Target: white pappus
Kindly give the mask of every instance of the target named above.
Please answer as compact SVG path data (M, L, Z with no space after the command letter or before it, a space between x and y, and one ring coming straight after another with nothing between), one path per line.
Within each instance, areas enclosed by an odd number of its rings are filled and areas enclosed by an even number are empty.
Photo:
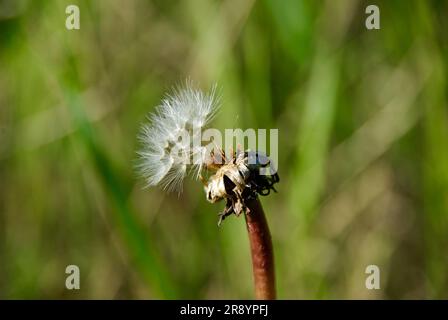
M137 169L140 174L146 181L147 186L154 186L159 185L169 191L182 191L182 181L190 171L196 179L198 178L205 162L206 154L206 147L201 146L201 138L202 130L211 120L218 110L219 104L219 99L216 95L216 84L207 94L194 88L189 80L184 86L175 88L172 93L165 96L160 105L156 107L154 112L148 116L149 123L143 125L140 132L139 137L142 147L138 152L139 158Z

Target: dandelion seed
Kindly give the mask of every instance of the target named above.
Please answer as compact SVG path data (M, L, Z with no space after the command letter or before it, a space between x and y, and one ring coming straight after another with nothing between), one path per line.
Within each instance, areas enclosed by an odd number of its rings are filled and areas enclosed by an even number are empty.
M169 191L176 191L181 192L183 179L191 171L194 178L198 178L205 162L206 148L200 142L202 129L210 122L218 109L219 100L216 96L216 86L213 86L209 93L205 93L193 87L189 80L185 86L176 88L173 93L166 96L160 105L156 107L155 112L148 117L149 123L142 126L139 138L143 148L138 152L140 160L137 168L142 177L146 180L147 186L154 186L159 185Z

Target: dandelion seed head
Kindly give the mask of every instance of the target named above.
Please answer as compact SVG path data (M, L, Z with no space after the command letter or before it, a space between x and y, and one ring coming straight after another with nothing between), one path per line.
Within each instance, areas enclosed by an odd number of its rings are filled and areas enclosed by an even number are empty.
M206 149L200 142L202 130L212 119L218 110L219 100L216 95L216 86L213 86L210 92L206 93L194 88L191 82L187 81L184 86L175 88L172 93L165 96L160 105L156 107L154 112L148 116L148 122L142 126L138 137L142 147L138 152L139 160L137 167L138 172L146 181L146 186L154 186L158 185L167 190L181 192L183 179L190 172L194 178L198 178L205 161Z

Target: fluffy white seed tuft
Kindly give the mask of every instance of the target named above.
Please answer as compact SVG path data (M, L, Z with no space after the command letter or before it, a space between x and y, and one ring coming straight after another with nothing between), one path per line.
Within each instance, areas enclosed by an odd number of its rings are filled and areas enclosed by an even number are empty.
M138 153L140 159L137 168L142 177L146 180L147 186L154 186L159 185L169 191L182 191L182 182L188 172L192 172L194 177L198 178L204 164L206 155L206 148L201 145L201 131L210 121L218 109L219 100L216 96L216 86L213 86L208 94L192 87L188 80L185 86L176 88L172 94L166 95L161 104L155 108L155 112L148 116L149 123L142 126L139 138L143 147Z

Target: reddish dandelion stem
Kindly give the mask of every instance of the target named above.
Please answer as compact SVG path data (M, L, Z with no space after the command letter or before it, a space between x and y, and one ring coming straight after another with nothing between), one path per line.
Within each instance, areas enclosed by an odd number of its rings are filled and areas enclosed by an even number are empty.
M250 209L249 213L245 214L246 224L250 242L255 290L255 298L261 300L276 299L275 274L273 248L270 233L265 215L258 197L257 199L248 201L246 206Z

